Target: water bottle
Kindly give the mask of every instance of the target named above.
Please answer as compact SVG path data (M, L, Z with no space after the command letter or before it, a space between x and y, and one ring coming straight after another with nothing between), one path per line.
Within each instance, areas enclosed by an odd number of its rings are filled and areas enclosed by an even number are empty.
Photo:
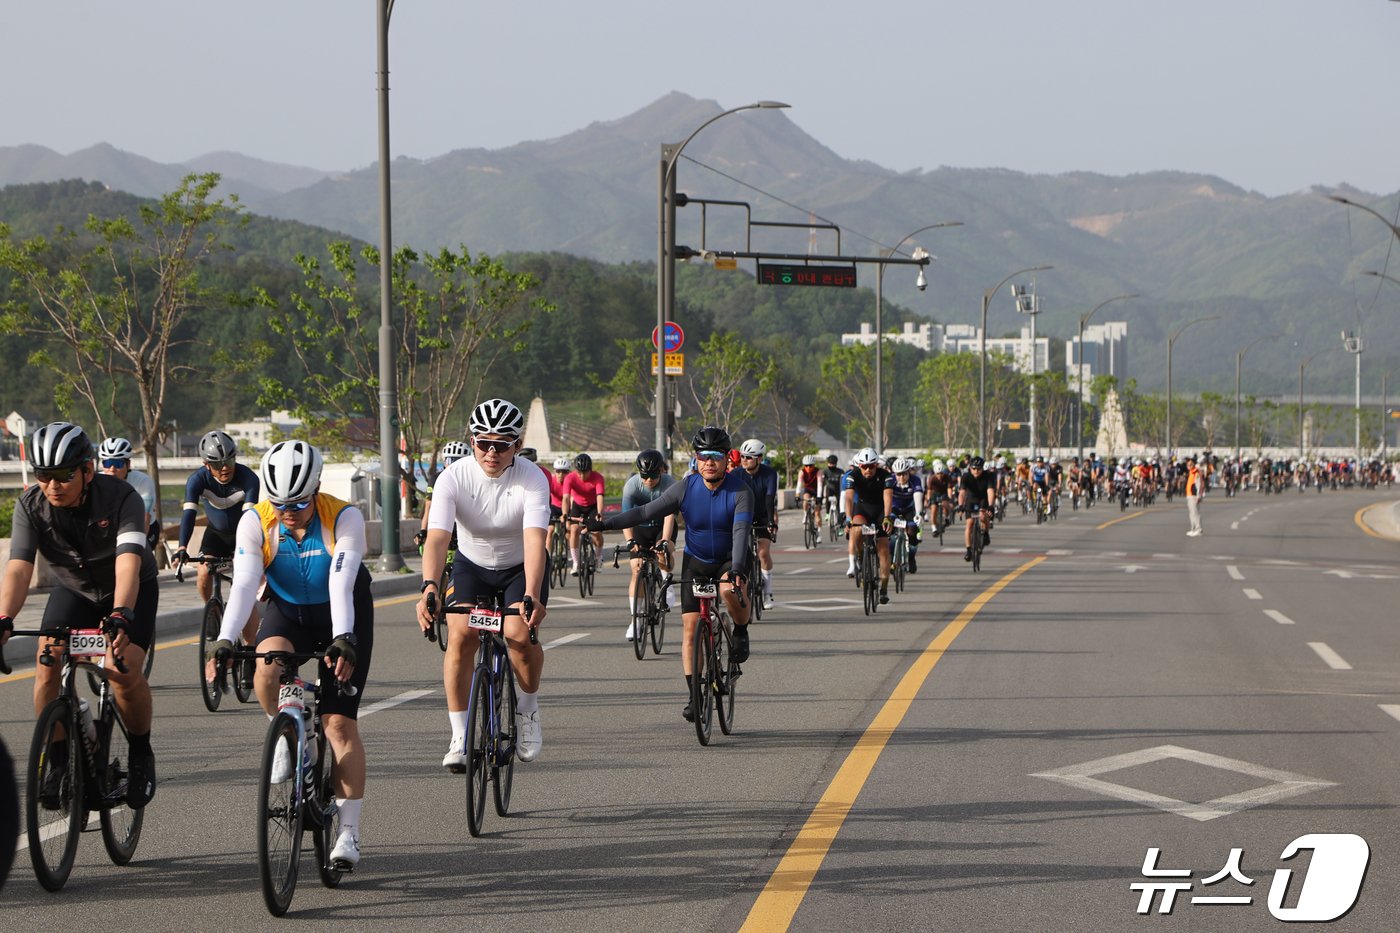
M85 739L89 748L96 748L97 732L88 701L84 698L80 698L79 707L80 722Z

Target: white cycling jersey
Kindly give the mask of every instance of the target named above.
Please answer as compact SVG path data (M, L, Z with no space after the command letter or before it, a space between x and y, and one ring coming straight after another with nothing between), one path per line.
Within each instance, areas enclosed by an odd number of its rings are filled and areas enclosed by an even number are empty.
M549 479L532 463L515 458L499 477L489 477L474 457L469 456L455 462L440 474L435 484L428 519L428 529L451 531L455 523L459 551L476 566L488 569L506 569L524 564L524 538L522 533L525 528L547 529L550 518Z

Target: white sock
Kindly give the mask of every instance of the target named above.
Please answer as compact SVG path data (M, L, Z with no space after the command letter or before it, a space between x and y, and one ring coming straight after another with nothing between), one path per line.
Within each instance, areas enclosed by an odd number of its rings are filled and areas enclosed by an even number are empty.
M359 825L363 800L362 798L346 800L336 798L339 811L339 819L341 832L349 832L354 838L359 839Z
M518 700L517 708L520 713L527 715L537 711L539 707L538 700L538 691L534 693L528 693L522 690L518 690L517 694Z
M765 594L772 595L771 571L767 570L761 570L763 590Z
M449 710L448 713L451 725L453 739L460 738L465 739L468 725L468 710L455 711Z
M848 555L848 570L854 570L855 566L855 558Z
M629 596L628 600L629 610L629 615L634 615L636 608L636 596Z
M570 548L570 558L573 564L578 564L579 560L579 552L578 548Z
M670 609L676 607L679 603L680 596L676 586L671 586L666 589L667 598L667 605Z

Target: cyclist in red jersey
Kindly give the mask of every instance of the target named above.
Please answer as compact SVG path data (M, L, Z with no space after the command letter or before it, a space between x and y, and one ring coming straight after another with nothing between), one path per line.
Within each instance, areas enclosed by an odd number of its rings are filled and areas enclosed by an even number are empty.
M591 515L601 520L604 497L605 484L603 476L594 470L591 457L585 453L581 453L574 460L575 471L563 479L562 490L564 514L568 517L584 520ZM571 575L579 576L579 539L584 530L581 523L570 524L568 532L571 564ZM601 567L602 534L596 532L593 536L595 548L595 571Z

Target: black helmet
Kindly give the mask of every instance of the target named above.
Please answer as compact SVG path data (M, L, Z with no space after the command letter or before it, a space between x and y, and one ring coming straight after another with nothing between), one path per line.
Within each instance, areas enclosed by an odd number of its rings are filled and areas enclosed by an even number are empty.
M517 456L532 462L537 462L537 450L532 447L522 447L517 451Z
M198 448L200 457L207 462L217 462L235 459L237 451L236 443L226 432L215 430L207 433L201 438Z
M664 470L664 457L657 449L645 449L640 452L635 461L635 465L639 474L645 478L651 478L657 476Z
M30 439L32 462L36 470L54 470L80 467L93 458L93 447L84 430L76 425L66 422L54 422L37 429Z
M983 469L985 464L984 459L979 456L973 456L968 463L969 469Z
M697 451L708 450L714 450L726 453L731 449L731 440L729 434L722 428L712 425L706 425L697 431L692 438L692 448Z
M585 453L581 453L574 458L574 467L580 473L587 473L592 471L593 463L590 455Z
M826 462L828 465L833 467L838 465L839 460L836 454L827 455Z

